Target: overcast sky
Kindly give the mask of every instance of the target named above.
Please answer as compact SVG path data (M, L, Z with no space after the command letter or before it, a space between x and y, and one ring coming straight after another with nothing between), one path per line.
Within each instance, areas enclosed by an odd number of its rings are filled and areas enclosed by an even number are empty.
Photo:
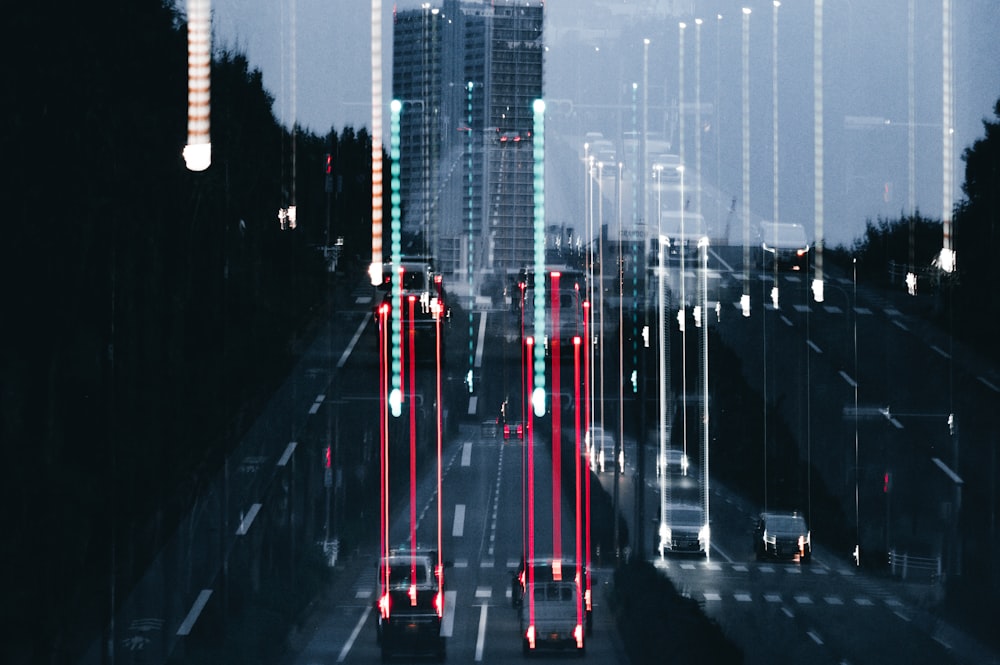
M545 96L619 105L630 81L640 81L642 37L649 37L650 94L676 99L678 54L677 17L645 20L630 32L621 30L626 12L686 3L706 20L702 28L702 101L715 96L715 81L719 81L719 110L733 122L721 123L720 136L732 130L725 144L737 151L724 186L738 191L739 135L742 6L751 7L751 109L754 146L770 146L772 0L547 0ZM371 126L370 56L371 3L367 0L212 0L215 47L241 50L263 74L264 83L275 98L275 112L287 125L293 117L314 133ZM884 207L869 214L898 214L906 204L908 185L906 161L908 0L824 0L824 105L829 128L827 167L863 189L867 178L886 190ZM779 109L784 199L795 188L810 190L794 197L792 211L807 216L812 202L812 62L813 0L784 0L779 13ZM1000 90L1000 0L952 0L954 36L955 198L959 200L964 176L961 152L982 134L982 119L990 118ZM941 0L915 0L915 123L918 127L918 208L927 215L941 216ZM420 7L420 0L383 0L384 101L391 98L392 11ZM848 117L880 117L895 122L893 131L837 135ZM867 173L864 163L881 160L890 153L893 173ZM770 150L754 150L754 172L770 170ZM688 60L687 101L693 101L691 64ZM693 59L694 39L689 30L685 52ZM838 150L850 153L854 163L841 162ZM593 127L608 134L622 127ZM754 188L759 202L771 195Z

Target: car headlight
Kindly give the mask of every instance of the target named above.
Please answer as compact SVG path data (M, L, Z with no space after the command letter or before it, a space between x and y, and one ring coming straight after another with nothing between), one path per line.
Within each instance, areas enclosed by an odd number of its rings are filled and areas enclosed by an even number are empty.
M661 548L666 547L670 543L671 539L671 531L669 527L666 523L661 522L659 529L660 545Z
M705 545L705 549L707 550L709 546L710 540L710 527L707 523L700 528L698 536L699 541Z
M773 545L776 544L776 536L772 535L769 535L765 529L763 536L763 541L767 544Z

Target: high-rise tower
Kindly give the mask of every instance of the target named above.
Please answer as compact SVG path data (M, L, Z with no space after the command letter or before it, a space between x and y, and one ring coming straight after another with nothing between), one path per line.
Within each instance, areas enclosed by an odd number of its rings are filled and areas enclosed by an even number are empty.
M420 234L442 273L500 271L521 267L533 248L532 101L543 96L543 3L539 0L495 0L488 2L445 0L440 8L425 7L397 13L394 29L393 96L404 103L401 137L402 189L405 233Z

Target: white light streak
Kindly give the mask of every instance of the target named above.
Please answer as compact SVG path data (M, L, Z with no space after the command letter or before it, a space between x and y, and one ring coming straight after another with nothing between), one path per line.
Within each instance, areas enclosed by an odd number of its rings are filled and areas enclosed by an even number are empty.
M210 75L211 57L210 53L211 41L210 29L211 25L210 0L188 0L188 141L182 153L188 169L194 171L205 171L211 164L210 120Z

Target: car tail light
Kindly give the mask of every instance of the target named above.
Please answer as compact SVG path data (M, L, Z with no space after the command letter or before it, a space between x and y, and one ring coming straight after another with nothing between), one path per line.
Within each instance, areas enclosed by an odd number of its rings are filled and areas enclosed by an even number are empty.
M591 589L587 589L584 594L585 604L586 609L588 612L592 610Z
M380 598L379 603L379 608L380 614L384 619L388 619L390 614L390 597L388 593L386 593Z
M436 596L434 603L436 612L438 617L441 618L443 615L443 594L439 591Z
M503 427L503 438L505 439L509 439L510 435L510 425L505 423Z
M535 638L535 629L534 625L529 625L526 632L526 638L530 649L534 649L536 645Z
M518 423L516 429L516 434L518 439L524 439L523 424L519 423Z
M416 586L411 584L408 594L411 602L411 606L417 606L417 591Z
M576 624L574 631L574 636L576 641L576 645L578 649L582 649L584 645L584 637L583 628L581 624Z

